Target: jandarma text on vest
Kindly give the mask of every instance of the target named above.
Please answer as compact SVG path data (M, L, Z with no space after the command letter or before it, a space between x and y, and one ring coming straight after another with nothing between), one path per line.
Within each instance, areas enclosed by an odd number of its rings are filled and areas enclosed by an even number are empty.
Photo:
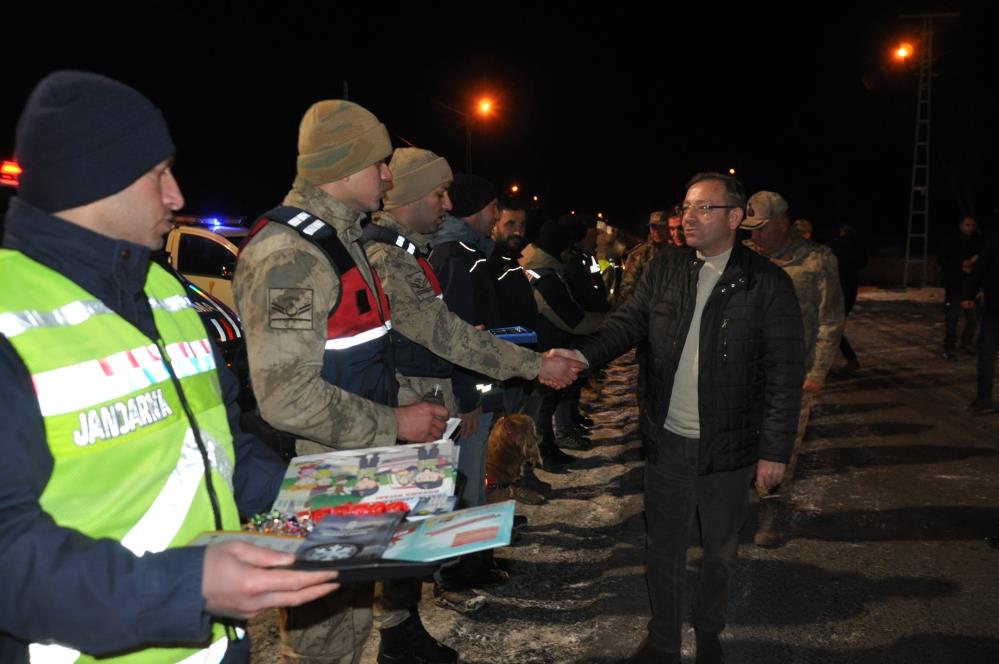
M105 440L127 434L141 427L147 426L164 419L174 413L163 396L162 390L156 389L110 405L79 412L80 428L73 432L75 444L79 446L94 444L98 439Z

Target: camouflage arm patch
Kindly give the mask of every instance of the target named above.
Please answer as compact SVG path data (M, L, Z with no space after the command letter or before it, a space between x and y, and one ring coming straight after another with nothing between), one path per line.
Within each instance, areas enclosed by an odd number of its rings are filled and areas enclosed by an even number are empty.
M314 290L305 288L268 288L268 306L269 324L272 329L285 329L308 330L313 329L313 322Z

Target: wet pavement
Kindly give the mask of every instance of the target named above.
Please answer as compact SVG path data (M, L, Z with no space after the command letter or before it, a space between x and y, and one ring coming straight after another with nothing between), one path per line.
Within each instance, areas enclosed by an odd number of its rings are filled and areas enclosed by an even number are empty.
M971 416L963 408L974 396L974 357L948 361L939 357L944 324L940 307L925 303L861 300L848 321L847 332L863 366L854 376L832 379L814 411L790 496L794 508L786 525L787 541L780 549L762 550L752 544L755 514L744 529L727 630L722 635L728 662L821 663L999 663L999 553L982 539L999 531L999 415ZM519 542L496 553L513 574L505 586L482 591L490 604L480 613L465 616L434 606L427 585L421 611L429 630L472 663L611 663L625 659L641 641L649 613L643 573L642 467L637 436L636 371L630 354L612 364L595 390L583 391L594 410L593 444L564 475L537 474L553 486L548 504L518 508L530 521ZM278 660L273 613L252 622L256 662ZM693 633L684 634L684 662L693 662ZM377 635L372 636L361 663L374 663ZM699 549L691 547L688 580L693 584Z

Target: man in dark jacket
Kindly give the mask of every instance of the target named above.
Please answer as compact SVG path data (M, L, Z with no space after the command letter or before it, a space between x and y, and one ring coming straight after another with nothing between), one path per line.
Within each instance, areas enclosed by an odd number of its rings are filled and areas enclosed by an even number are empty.
M293 556L237 542L201 547L185 546L197 532L225 526L238 529L238 517L270 509L286 466L256 438L240 433L235 403L238 387L177 281L150 260L150 252L161 248L173 213L184 201L171 169L174 147L160 112L140 93L116 81L90 73L63 71L47 76L32 93L17 128L17 151L24 170L20 191L7 213L5 247L0 253L0 375L0 414L6 426L0 445L0 661L58 661L74 661L83 656L135 655L162 661L249 661L250 648L243 631L224 624L269 608L300 604L332 591L331 574L273 569L293 563ZM66 429L79 418L79 436ZM70 300L53 310L53 299ZM191 341L172 342L180 333Z
M649 350L643 357L647 387L640 404L642 433L651 441L645 472L645 502L648 543L647 575L653 609L648 638L632 661L639 663L679 662L683 613L680 601L690 529L695 513L699 513L704 551L692 616L697 638L698 663L723 662L718 634L725 626L724 611L738 547L738 533L747 512L747 486L753 478L761 490L779 485L794 441L804 378L801 313L789 277L780 269L735 241L736 230L744 217L746 200L742 186L734 177L705 172L691 179L683 206L683 222L688 248L667 252L651 263L634 293L580 349L594 369L645 340Z
M984 302L978 352L977 381L976 399L968 406L968 410L975 414L993 413L997 410L993 397L996 358L999 351L999 233L993 233L985 247L980 253L966 283L961 307L970 311L976 306L975 299L981 290L983 294Z
M958 342L957 327L963 311L965 322L960 341L961 350L971 354L975 352L974 345L978 322L978 307L964 308L960 305L968 275L970 274L985 243L974 218L969 216L962 219L957 231L951 234L944 242L939 252L938 257L945 294L945 336L943 358L948 359L957 359L957 346Z

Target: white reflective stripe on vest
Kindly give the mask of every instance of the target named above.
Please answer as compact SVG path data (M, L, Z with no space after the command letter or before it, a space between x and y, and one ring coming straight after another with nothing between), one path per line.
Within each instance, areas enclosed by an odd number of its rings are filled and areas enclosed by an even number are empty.
M63 646L55 645L46 645L33 643L29 645L29 655L28 659L31 664L71 664L79 658L80 652Z
M11 338L29 330L42 327L65 327L77 325L89 320L92 316L112 313L111 309L98 300L71 302L57 309L50 311L43 311L29 310L18 312L7 312L0 315L0 332L7 337Z
M391 328L391 320L387 322L369 330L351 336L327 340L324 347L328 350L342 350L364 344L382 337L386 335Z
M57 309L49 311L28 310L19 312L7 312L0 315L0 332L10 339L31 329L46 327L68 327L82 324L94 316L114 313L111 309L99 300L79 300L68 303ZM161 301L151 297L147 299L153 309L160 309L171 313L193 306L186 296L176 295Z
M591 256L590 259L590 274L598 274L601 272L599 264L595 257Z
M173 313L193 306L192 302L184 295L173 295L164 300L159 300L149 296L148 301L153 309L160 309L170 313Z
M38 403L43 416L54 416L85 409L98 404L121 398L129 394L169 380L169 374L161 359L158 347L153 343L96 360L92 360L36 374L33 378ZM210 342L206 338L192 342L179 342L167 346L167 351L177 377L182 378L215 369L215 361Z
M63 646L55 645L29 644L29 663L34 664L71 664L79 658L80 652ZM177 664L218 664L224 658L228 644L228 638L223 638L216 641L210 646L197 652L182 660Z
M208 648L201 650L182 660L177 664L217 664L222 661L226 652L228 644L228 638L222 638L215 642Z
M138 556L148 552L159 552L165 550L180 529L187 516L204 474L203 462L192 429L187 429L179 459L162 489L146 512L121 540L121 544ZM227 482L231 491L233 464L218 444L202 430L201 434L207 449L210 464Z

